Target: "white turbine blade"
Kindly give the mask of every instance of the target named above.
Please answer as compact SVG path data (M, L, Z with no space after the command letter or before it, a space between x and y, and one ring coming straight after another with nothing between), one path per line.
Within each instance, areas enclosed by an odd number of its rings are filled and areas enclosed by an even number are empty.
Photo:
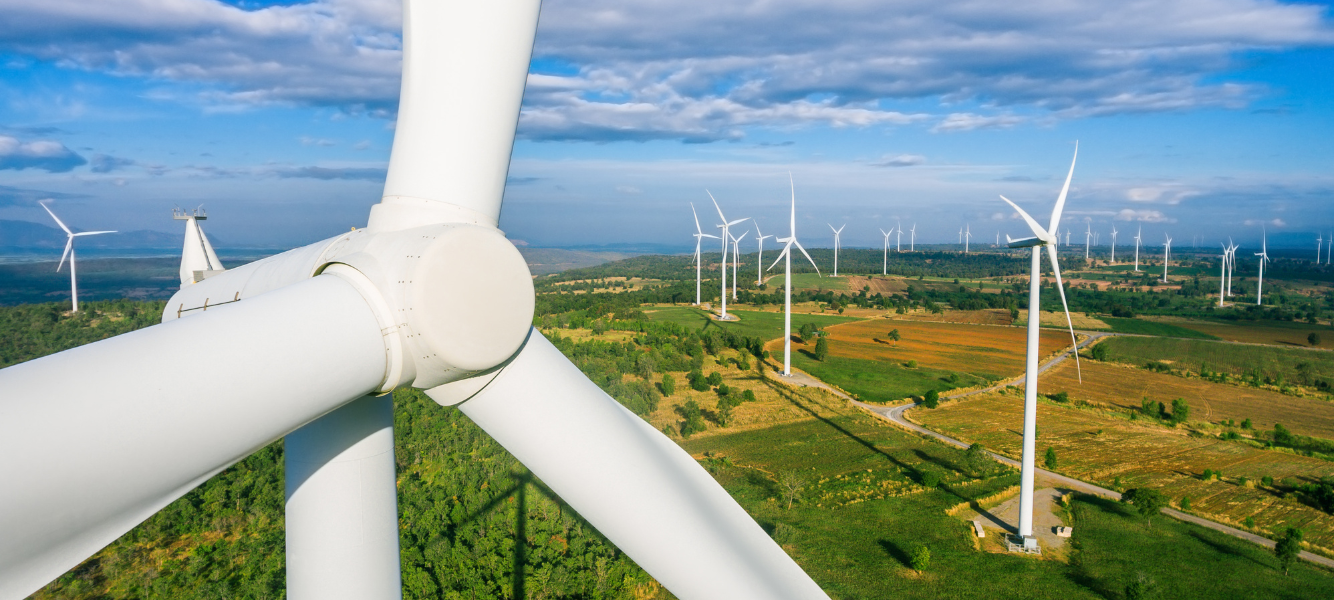
M786 244L774 262L766 271L771 270L788 255L792 242L792 238L783 238L775 240L781 243L786 241Z
M697 237L703 238L720 239L721 239L720 236L713 235L709 234L704 234L700 233L702 234L697 234Z
M692 202L690 204L692 211L692 216L694 217L694 221L697 229L697 233L702 233L699 223L697 213Z
M39 202L39 203L57 223L61 228L65 232L69 235L72 235L73 233L49 208L44 202Z
M396 126L381 205L404 209L396 223L372 213L371 227L413 227L446 220L478 222L494 227L499 216L525 84L527 80L540 4L540 0L508 0L500 2L438 2L411 0L404 2L402 79ZM460 90L478 90L482 93L460 93ZM449 210L448 204L463 210Z
M793 239L792 243L797 247L808 260L816 270L818 275L821 275L817 265L815 264L813 260L800 244L800 243Z
M734 243L738 243L748 235L748 231L744 232L738 237L733 238Z
M10 458L0 462L0 576L0 598L23 598L51 581L227 466L329 411L379 388L386 372L385 344L375 313L352 284L328 274L272 292L0 370L0 454ZM211 378L201 386L199 370L181 368L183 354L192 362L237 375Z
M743 222L749 219L750 218L744 218L729 222L725 226L729 228L735 225Z
M603 392L541 334L533 330L525 347L484 390L458 408L505 448L591 524L678 598L826 599L826 595L695 460L672 441Z
M723 214L718 204L710 192L706 188L706 193L714 204L720 218L724 223L727 223L727 220Z
M86 232L74 233L70 235L74 237L97 235L100 234L112 233L116 233L118 231L94 231L90 232Z
M1068 174L1054 208L1051 217L1050 225L1048 229L1052 235L1055 235L1065 203L1072 178L1078 152L1078 142L1076 141L1074 154Z
M1057 259L1056 247L1048 245L1047 248L1056 280L1058 290L1062 303L1072 340L1073 354L1075 355L1075 359L1079 381L1082 385L1082 369L1079 362L1077 340L1073 330L1073 326L1065 294L1063 288L1063 283Z
M1050 240L1055 234L1049 233L1045 230L1027 213L1003 195L1000 198L1013 207L1029 226L1037 238L1044 241Z
M1021 248L1042 245L1044 241L1036 237L1013 239L1007 234L1007 247L1014 248Z
M63 266L63 264L70 254L72 248L73 238L72 236L67 236L67 241L59 266L58 264L57 272L59 272Z

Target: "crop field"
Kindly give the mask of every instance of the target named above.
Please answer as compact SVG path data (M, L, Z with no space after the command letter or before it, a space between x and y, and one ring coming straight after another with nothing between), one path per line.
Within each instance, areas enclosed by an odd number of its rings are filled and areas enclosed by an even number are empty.
M1117 337L1102 341L1099 345L1107 345L1108 359L1140 366L1149 361L1159 361L1196 372L1205 364L1209 369L1239 376L1254 369L1272 377L1281 375L1290 382L1297 382L1301 375L1297 367L1305 363L1310 374L1334 375L1334 352L1328 351L1179 339L1161 339L1130 337Z
M1324 325L1293 322L1267 321L1223 321L1159 318L1158 322L1196 331L1222 340L1248 343L1288 345L1309 347L1307 338L1310 333L1317 333L1329 341L1324 342L1334 348L1334 328Z
M984 497L1017 483L1016 471L1000 467L988 477L975 479L961 471L962 451L904 433L819 391L806 388L794 392L779 386L786 402L806 416L761 427L719 430L681 442L833 598L1048 598L1064 600L1115 597L1141 571L1157 580L1165 597L1188 598L1265 596L1320 597L1334 594L1334 580L1326 571L1300 564L1285 578L1269 551L1217 533L1167 519L1156 519L1150 530L1123 505L1094 499L1075 501L1076 560L1066 562L976 551L968 529L944 511L960 502ZM795 473L804 483L800 498L788 509L776 483L783 473ZM921 573L910 568L909 552L926 545L932 555L931 567ZM920 483L927 473L940 477L941 485L929 489Z
M1279 532L1290 525L1303 528L1308 542L1326 549L1334 548L1334 517L1258 484L1261 477L1270 476L1276 481L1308 481L1334 475L1334 462L1254 447L1242 442L1190 436L1182 431L1146 421L1133 421L1097 410L1077 408L1045 402L1039 403L1037 449L1040 454L1051 446L1059 458L1058 472L1108 487L1156 487L1176 503L1189 496L1193 513L1234 525L1253 517L1258 531ZM978 443L1018 459L1021 453L1022 396L1018 389L1005 393L987 394L945 404L937 410L918 409L910 412L911 418L959 439ZM1223 480L1202 481L1200 475L1205 468L1223 472ZM1239 479L1243 477L1256 484L1248 486Z
M908 280L900 276L850 276L846 278L847 289L854 291L869 287L869 295L881 294L886 295L904 293L910 284Z
M1024 328L887 319L869 319L828 328L830 356L865 359L885 363L902 364L914 359L920 367L968 373L987 380L995 380L1022 375L1026 336ZM1070 344L1068 333L1054 330L1042 330L1041 335L1041 356L1047 356ZM896 328L902 338L897 342L890 341L887 333Z
M1083 384L1078 381L1074 363L1067 361L1053 368L1039 378L1039 391L1045 395L1064 391L1073 399L1131 409L1139 409L1143 397L1169 406L1174 399L1183 398L1191 408L1191 419L1217 423L1230 419L1238 423L1249 418L1256 429L1270 430L1277 422L1299 434L1334 440L1334 403L1321 398L1292 396L1264 389L1216 383L1201 379L1176 376L1120 364L1084 360L1082 364Z
M1072 311L1069 316L1069 322L1064 311L1039 311L1040 320L1039 324L1043 327L1066 329L1072 325L1075 329L1100 331L1110 329L1109 325L1101 318L1093 317L1081 312ZM1027 310L1020 310L1019 319L1015 321L1015 325L1027 325Z
M1113 332L1140 335L1167 337L1207 339L1219 339L1209 334L1172 323L1159 320L1148 320L1132 318L1125 318L1103 317L1102 320L1108 325L1107 329Z
M844 291L849 290L849 277L845 276L834 277L813 273L793 273L793 290L824 290ZM780 290L784 288L785 275L779 274L766 281L768 288ZM803 259L805 257L797 257Z
M644 308L645 313L650 320L674 322L688 327L699 328L716 326L725 328L739 335L758 337L765 340L781 339L783 334L783 312L768 312L744 310L728 310L729 314L735 314L740 320L728 322L717 321L708 317L705 311L691 307ZM791 324L794 334L804 323L811 323L821 327L858 320L856 318L835 315L801 314L794 311Z
M906 320L985 325L1010 325L1014 322L1010 317L1009 311L1005 309L984 309L967 311L953 310L946 310L938 314L934 314L924 311L917 311L904 315L896 315L889 317L898 320Z

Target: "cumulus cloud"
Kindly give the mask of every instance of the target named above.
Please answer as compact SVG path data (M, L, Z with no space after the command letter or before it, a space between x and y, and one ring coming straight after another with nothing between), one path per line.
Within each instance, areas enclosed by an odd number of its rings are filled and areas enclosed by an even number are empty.
M920 165L926 162L926 158L922 155L904 154L893 156L886 156L881 160L872 164L877 166L888 167L903 167Z
M568 0L544 6L520 131L528 139L621 140L676 139L693 142L739 139L749 127L784 128L815 124L843 127L890 127L928 121L940 133L1015 126L1030 122L1121 113L1243 107L1267 90L1223 77L1238 53L1334 43L1334 32L1322 6L1257 0L1099 1L1080 3L947 3L922 1L817 3L804 0L747 3ZM399 87L401 10L398 0L324 0L247 9L209 0L0 0L0 51L121 75L206 84L199 101L228 106L282 103L328 106L392 119ZM896 112L894 103L933 98L961 108L946 116Z
M1147 223L1176 223L1177 219L1168 217L1160 211L1154 210L1143 210L1123 209L1117 213L1114 220L1123 221L1135 221Z
M615 187L615 191L622 194L634 195L643 194L642 190L636 187L630 186L621 185Z
M1162 186L1152 186L1134 187L1127 189L1125 195L1128 201L1144 203L1164 203L1170 205L1176 205L1186 199L1201 194L1198 190L1184 188L1178 185L1164 185Z
M48 140L40 140L25 142L10 136L0 135L0 170L40 169L50 172L67 172L88 162L85 159L59 142Z
M1244 225L1249 226L1260 226L1265 225L1279 227L1283 227L1287 225L1286 222L1278 218L1270 220L1254 219L1248 219L1244 221Z
M321 138L315 138L308 136L300 136L298 139L302 145L308 146L327 147L331 147L337 145L337 142L332 140Z

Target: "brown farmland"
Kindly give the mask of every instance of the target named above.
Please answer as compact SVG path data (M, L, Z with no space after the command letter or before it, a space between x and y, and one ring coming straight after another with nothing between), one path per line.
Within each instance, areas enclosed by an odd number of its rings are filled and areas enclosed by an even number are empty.
M946 310L938 315L923 311L915 312L904 315L897 315L891 318L907 320L986 325L1009 325L1014 324L1007 309L983 309L970 311Z
M1291 396L1268 390L1209 382L1205 380L1158 373L1122 364L1085 360L1083 364L1083 384L1078 382L1074 364L1067 361L1051 369L1039 379L1039 391L1045 395L1065 391L1074 399L1138 410L1144 397L1170 406L1174 399L1183 398L1191 408L1191 419L1218 423L1230 419L1240 422L1249 418L1257 429L1272 429L1277 422L1299 434L1334 439L1334 403L1313 397Z
M965 372L993 379L1018 377L1023 370L1026 335L1024 328L911 321L892 319L871 319L828 327L830 354L837 356L900 363L915 360L922 367ZM1070 345L1068 333L1044 329L1041 333L1041 355L1045 357ZM888 331L899 330L901 340L896 343L889 340Z
M1043 402L1039 405L1037 449L1040 455L1050 446L1059 458L1058 472L1111 488L1118 478L1122 488L1145 487L1158 488L1176 504L1183 497L1190 497L1192 512L1230 524L1239 524L1252 517L1258 529L1277 533L1289 526L1303 527L1308 542L1326 549L1334 548L1334 517L1291 498L1285 499L1280 491L1258 485L1261 478L1269 475L1279 482L1304 482L1334 475L1334 462L1277 451L1260 449L1242 442L1190 436L1185 431L1147 422L1132 421L1094 409L1083 409ZM968 442L977 442L1018 459L1021 451L1022 395L1012 392L980 395L944 405L936 410L916 409L909 416L934 429ZM1207 468L1223 472L1223 480L1202 481L1199 475Z
M1235 323L1203 321L1175 318L1162 318L1157 320L1210 335L1229 341L1248 343L1309 347L1307 337L1312 332L1318 333L1327 338L1334 338L1334 334L1328 326L1311 324L1294 324L1270 325L1240 321Z

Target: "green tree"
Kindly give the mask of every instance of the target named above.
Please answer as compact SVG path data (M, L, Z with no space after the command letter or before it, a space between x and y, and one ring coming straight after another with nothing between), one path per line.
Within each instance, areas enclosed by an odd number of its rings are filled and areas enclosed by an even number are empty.
M1141 401L1141 412L1146 416L1154 417L1158 416L1158 404L1146 397Z
M1288 446L1294 443L1294 437L1288 429L1281 424L1276 423L1274 427L1273 436L1273 440L1275 444Z
M814 355L817 360L823 361L827 358L829 349L828 348L828 338L822 336L817 339L814 351Z
M778 481L781 499L786 505L789 510L794 502L801 499L802 492L807 482L795 471L782 471L779 476Z
M1253 425L1251 419L1248 418L1243 420L1241 424L1241 428L1245 430L1253 429Z
M980 477L991 471L994 465L994 461L983 445L979 443L974 443L965 451L965 461L969 470L975 476Z
M675 381L671 374L667 373L664 373L661 382L660 387L663 395L668 397L673 395L675 390Z
M1044 458L1044 464L1047 469L1056 469L1058 465L1058 461L1056 453L1052 447L1047 447Z
M1281 538L1276 542L1275 551L1286 577L1289 573L1290 567L1300 555L1303 533L1301 529L1289 527Z
M933 409L938 407L939 403L939 393L935 390L929 390L925 395L922 403L926 408Z
M1130 504L1135 507L1140 514L1146 518L1146 526L1151 527L1151 518L1160 513L1162 509L1169 505L1167 497L1157 490L1145 488L1133 488L1122 494L1122 501Z
M701 409L697 402L693 399L686 402L681 409L681 413L684 418L680 425L681 436L688 438L695 433L702 432L707 428L703 418Z
M1175 423L1181 423L1186 421L1189 419L1190 411L1188 404L1183 398L1179 398L1172 401L1172 421Z
M1179 503L1181 510L1186 511L1191 510L1191 498L1188 496L1183 496Z
M931 560L931 552L926 546L922 545L913 550L910 556L910 561L913 569L919 572L924 571L929 568Z
M1321 343L1321 337L1318 333L1312 332L1307 336L1308 343L1313 346L1319 346Z
M710 373L706 379L706 382L711 386L718 386L723 383L723 379L721 373L716 371Z
M888 338L896 344L893 345L897 346L897 342L901 340L901 335L898 329L896 328L891 330L888 334Z
M815 326L811 323L808 322L801 325L799 329L799 335L803 342L808 341L817 331Z

